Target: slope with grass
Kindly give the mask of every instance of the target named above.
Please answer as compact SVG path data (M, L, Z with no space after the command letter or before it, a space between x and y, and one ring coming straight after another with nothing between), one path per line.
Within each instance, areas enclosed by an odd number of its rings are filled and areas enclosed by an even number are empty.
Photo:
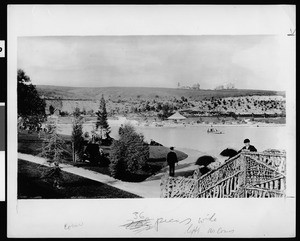
M139 196L102 183L69 173L62 171L62 180L61 184L62 188L60 189L53 187L51 180L46 180L41 178L43 173L50 167L44 166L20 159L18 161L18 198L21 199L43 198L51 199L74 198L139 198Z
M285 96L285 92L281 91L260 90L242 89L218 90L194 90L188 89L166 88L138 87L98 87L94 88L90 87L71 87L57 86L37 85L37 90L43 97L57 99L55 98L68 99L76 99L97 100L101 98L102 94L104 95L105 99L116 99L123 98L127 99L134 98L143 98L150 99L157 98L166 99L175 97L176 98L180 98L183 96L195 100L210 99L211 97L218 98L232 97L249 96L257 95L262 96L267 96L278 95Z
M139 182L143 181L150 176L154 175L167 165L166 160L167 153L171 150L164 146L149 146L149 158L145 169L140 171L134 175L130 177L127 181L132 182ZM30 134L26 131L19 131L18 136L18 152L26 154L39 155L43 146L44 136L42 132L39 138L37 133L32 133ZM89 170L107 175L110 175L109 165L102 166L96 165L92 165L89 163L81 162L77 163L73 163L72 159L72 155L70 154L66 154L61 162L64 163L74 165ZM66 143L66 147L69 151L71 153L71 145L70 136L64 135L62 136ZM179 161L186 159L188 155L181 151L175 150ZM111 151L109 146L101 146L104 152L110 156Z
M94 115L99 107L99 101L103 93L106 101L106 105L109 116L120 115L135 114L144 115L148 117L153 116L157 117L166 104L172 111L179 110L185 113L185 115L207 113L213 114L214 112L223 113L228 113L233 112L237 114L275 114L280 115L285 113L285 91L278 91L236 89L224 90L199 90L167 88L126 87L107 87L91 88L69 87L47 86L37 86L39 92L46 100L46 112L48 112L51 105L61 113L66 114L70 114L74 111L75 107L79 108L83 114Z

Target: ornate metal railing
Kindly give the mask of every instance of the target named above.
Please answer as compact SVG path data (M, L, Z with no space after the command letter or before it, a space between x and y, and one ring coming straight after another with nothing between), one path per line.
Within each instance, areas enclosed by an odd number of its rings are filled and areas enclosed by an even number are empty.
M200 198L226 198L249 197L285 197L285 191L286 157L285 153L272 154L270 153L246 152L243 152L232 158L216 169L209 172L201 177L198 170L195 171L193 176L188 178L182 177L174 177L164 176L161 181L161 197L170 198L176 197L185 198L189 197Z

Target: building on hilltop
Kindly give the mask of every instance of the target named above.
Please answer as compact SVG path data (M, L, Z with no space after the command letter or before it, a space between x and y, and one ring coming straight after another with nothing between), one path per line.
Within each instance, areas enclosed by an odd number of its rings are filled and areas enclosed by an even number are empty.
M183 89L187 89L200 90L200 85L201 84L197 83L191 86L180 86L180 84L178 81L178 87L177 88Z
M195 83L192 87L192 89L200 90L200 84L198 82L196 85Z
M227 83L229 84L220 85L215 88L215 90L219 90L230 89L235 89L235 87L233 83Z

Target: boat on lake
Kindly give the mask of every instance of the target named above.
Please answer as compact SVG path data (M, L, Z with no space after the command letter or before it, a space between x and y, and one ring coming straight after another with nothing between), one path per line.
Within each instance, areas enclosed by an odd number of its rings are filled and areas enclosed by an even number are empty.
M208 129L207 132L207 133L214 134L223 134L225 133L221 131L216 129L217 128L212 128L212 127Z

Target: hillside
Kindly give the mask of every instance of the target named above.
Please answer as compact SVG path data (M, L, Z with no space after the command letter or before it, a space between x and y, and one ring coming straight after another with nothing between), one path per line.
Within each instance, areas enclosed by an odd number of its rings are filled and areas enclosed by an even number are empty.
M285 93L281 92L260 90L241 90L237 89L225 90L198 90L180 89L162 88L114 87L92 88L82 88L50 86L37 86L39 92L46 100L46 111L47 113L52 105L61 115L67 115L72 114L76 107L85 115L95 116L95 112L97 112L99 107L99 101L103 93L106 103L106 105L109 116L132 114L147 117L157 117L166 118L176 111L179 111L186 116L197 116L226 115L232 113L239 115L276 115L285 116Z
M125 98L132 99L138 98L145 99L152 99L154 98L163 100L167 100L171 98L180 98L183 96L191 100L197 100L210 99L211 97L218 98L232 97L251 96L255 95L264 96L272 96L276 95L285 96L285 92L272 91L264 90L245 90L241 89L221 90L193 90L187 89L165 88L131 87L99 87L95 88L83 87L73 87L53 86L39 85L36 86L39 93L46 98L50 98L71 99L83 99L96 100L100 99L103 93L105 99L117 100Z

